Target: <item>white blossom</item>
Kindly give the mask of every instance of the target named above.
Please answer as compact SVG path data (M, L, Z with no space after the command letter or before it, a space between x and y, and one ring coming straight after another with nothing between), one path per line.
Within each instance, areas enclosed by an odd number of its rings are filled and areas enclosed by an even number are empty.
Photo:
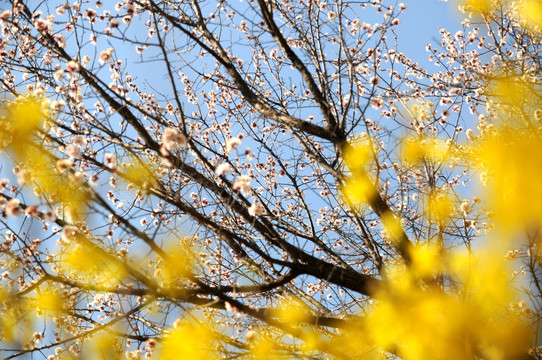
M187 142L186 137L178 130L174 128L169 127L165 129L162 138L163 144L167 151L172 151L185 146Z
M233 186L233 190L237 191L241 191L242 193L247 194L251 191L251 186L250 177L246 175L241 175L235 182Z
M265 214L265 209L262 205L257 202L255 202L249 207L248 211L251 216L260 216L264 214Z
M231 165L227 163L223 163L219 165L218 165L215 170L216 175L220 176L227 173L231 171L232 169Z
M231 151L237 148L241 143L241 139L239 137L235 137L226 140L226 152L227 154L231 153Z

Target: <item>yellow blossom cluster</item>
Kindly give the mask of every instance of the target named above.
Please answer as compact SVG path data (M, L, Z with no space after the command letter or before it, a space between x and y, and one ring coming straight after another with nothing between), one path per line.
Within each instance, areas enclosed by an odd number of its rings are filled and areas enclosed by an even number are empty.
M83 220L85 204L88 196L83 189L84 174L74 171L65 171L70 169L73 162L68 159L58 159L48 150L44 146L46 136L48 112L46 99L27 96L21 96L3 106L3 115L0 122L3 131L0 135L0 151L8 153L17 165L15 168L20 186L27 186L32 185L35 194L46 198L49 203L60 205L67 220L71 222ZM50 165L56 163L56 168Z

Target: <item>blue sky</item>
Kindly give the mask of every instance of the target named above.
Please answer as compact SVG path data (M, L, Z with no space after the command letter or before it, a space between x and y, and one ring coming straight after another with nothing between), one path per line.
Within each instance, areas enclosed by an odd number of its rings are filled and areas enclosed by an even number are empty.
M399 38L399 47L409 56L415 61L419 61L421 63L427 59L425 47L429 42L433 45L440 43L440 37L439 30L444 28L453 33L461 28L462 17L457 10L457 1L453 0L446 2L439 0L403 0L408 9L400 16L401 24L397 30Z

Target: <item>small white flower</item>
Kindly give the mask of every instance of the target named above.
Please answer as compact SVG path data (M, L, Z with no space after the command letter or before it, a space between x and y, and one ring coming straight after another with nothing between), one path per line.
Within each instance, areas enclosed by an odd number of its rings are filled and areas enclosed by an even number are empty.
M75 159L77 159L81 158L81 151L79 147L74 145L68 145L66 148L66 153L71 157Z
M111 169L116 169L117 167L117 158L115 154L113 153L106 153L104 156L104 165Z
M61 159L56 162L56 169L61 173L65 172L65 171L70 169L73 165L73 160L69 159Z
M247 194L251 191L251 186L250 177L246 175L241 175L235 182L233 186L233 190L237 191L241 191L242 193Z
M72 140L73 144L78 146L82 148L86 146L87 145L87 141L85 137L80 135L75 137Z
M99 56L99 61L102 65L112 60L112 54L114 50L113 48L108 48L108 49L101 52Z
M75 239L78 230L75 226L69 225L65 225L61 233L61 237L63 241L68 243Z
M231 153L231 151L235 149L241 144L241 139L238 137L234 137L236 138L227 139L226 142L226 152L227 154Z
M248 211L251 216L260 216L264 214L265 214L265 208L260 204L258 202L254 202L249 208Z
M9 179L5 178L1 178L3 179L0 179L0 191L3 191L7 189L9 184Z
M19 200L14 198L9 200L5 208L5 212L9 215L13 216L17 216L21 215L23 211L21 207L20 206L20 202Z
M468 199L466 199L461 202L460 207L461 210L465 216L471 213L472 212L472 208Z
M72 60L66 64L66 68L70 75L74 75L78 72L80 68L78 63L76 61Z
M220 176L227 173L231 171L232 169L231 165L227 163L223 163L219 165L218 165L215 170L216 175Z
M187 141L185 136L178 130L174 128L169 127L165 129L162 138L163 144L167 151L172 151L177 149L186 145Z

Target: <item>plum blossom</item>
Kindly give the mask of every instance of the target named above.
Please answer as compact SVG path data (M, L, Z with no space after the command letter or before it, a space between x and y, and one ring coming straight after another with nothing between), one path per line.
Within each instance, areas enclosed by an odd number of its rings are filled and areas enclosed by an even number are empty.
M79 147L75 145L68 145L66 148L66 153L72 158L77 159L81 158L81 151Z
M87 145L87 141L85 137L80 135L75 137L72 140L73 144L82 148L86 146Z
M76 61L72 60L71 60L66 64L66 68L70 75L75 75L80 69L79 65Z
M14 198L9 200L5 208L5 212L9 215L13 216L17 216L22 215L23 211L20 205L20 201L19 200Z
M67 243L72 241L76 237L78 229L74 226L70 225L65 225L61 233L61 237L63 241Z
M225 174L231 171L232 169L231 165L227 163L223 163L219 165L218 165L215 170L216 175L220 176Z
M35 205L30 205L29 207L28 205L24 211L25 215L29 217L37 217L39 214L38 207Z
M65 171L70 169L73 165L73 160L69 159L61 159L56 162L56 169L61 173L65 172Z
M226 140L226 152L227 154L231 153L231 151L237 148L241 143L241 139L239 137L235 137Z
M233 190L237 191L241 191L244 195L249 193L251 189L251 185L250 178L248 175L241 175L235 182L233 185Z
M111 169L116 169L117 167L117 158L115 154L113 153L105 153L104 158L104 165Z
M9 179L5 178L1 178L3 179L0 179L0 191L3 191L7 189L9 183Z
M248 211L251 216L260 216L264 214L265 214L265 209L262 205L257 202L255 202L249 207Z
M187 142L186 137L178 130L171 127L165 128L162 138L163 144L166 150L171 151L175 150L182 147L186 146Z
M108 49L101 52L99 56L99 61L102 65L111 61L112 59L112 54L114 51L114 49L112 48L108 48Z

